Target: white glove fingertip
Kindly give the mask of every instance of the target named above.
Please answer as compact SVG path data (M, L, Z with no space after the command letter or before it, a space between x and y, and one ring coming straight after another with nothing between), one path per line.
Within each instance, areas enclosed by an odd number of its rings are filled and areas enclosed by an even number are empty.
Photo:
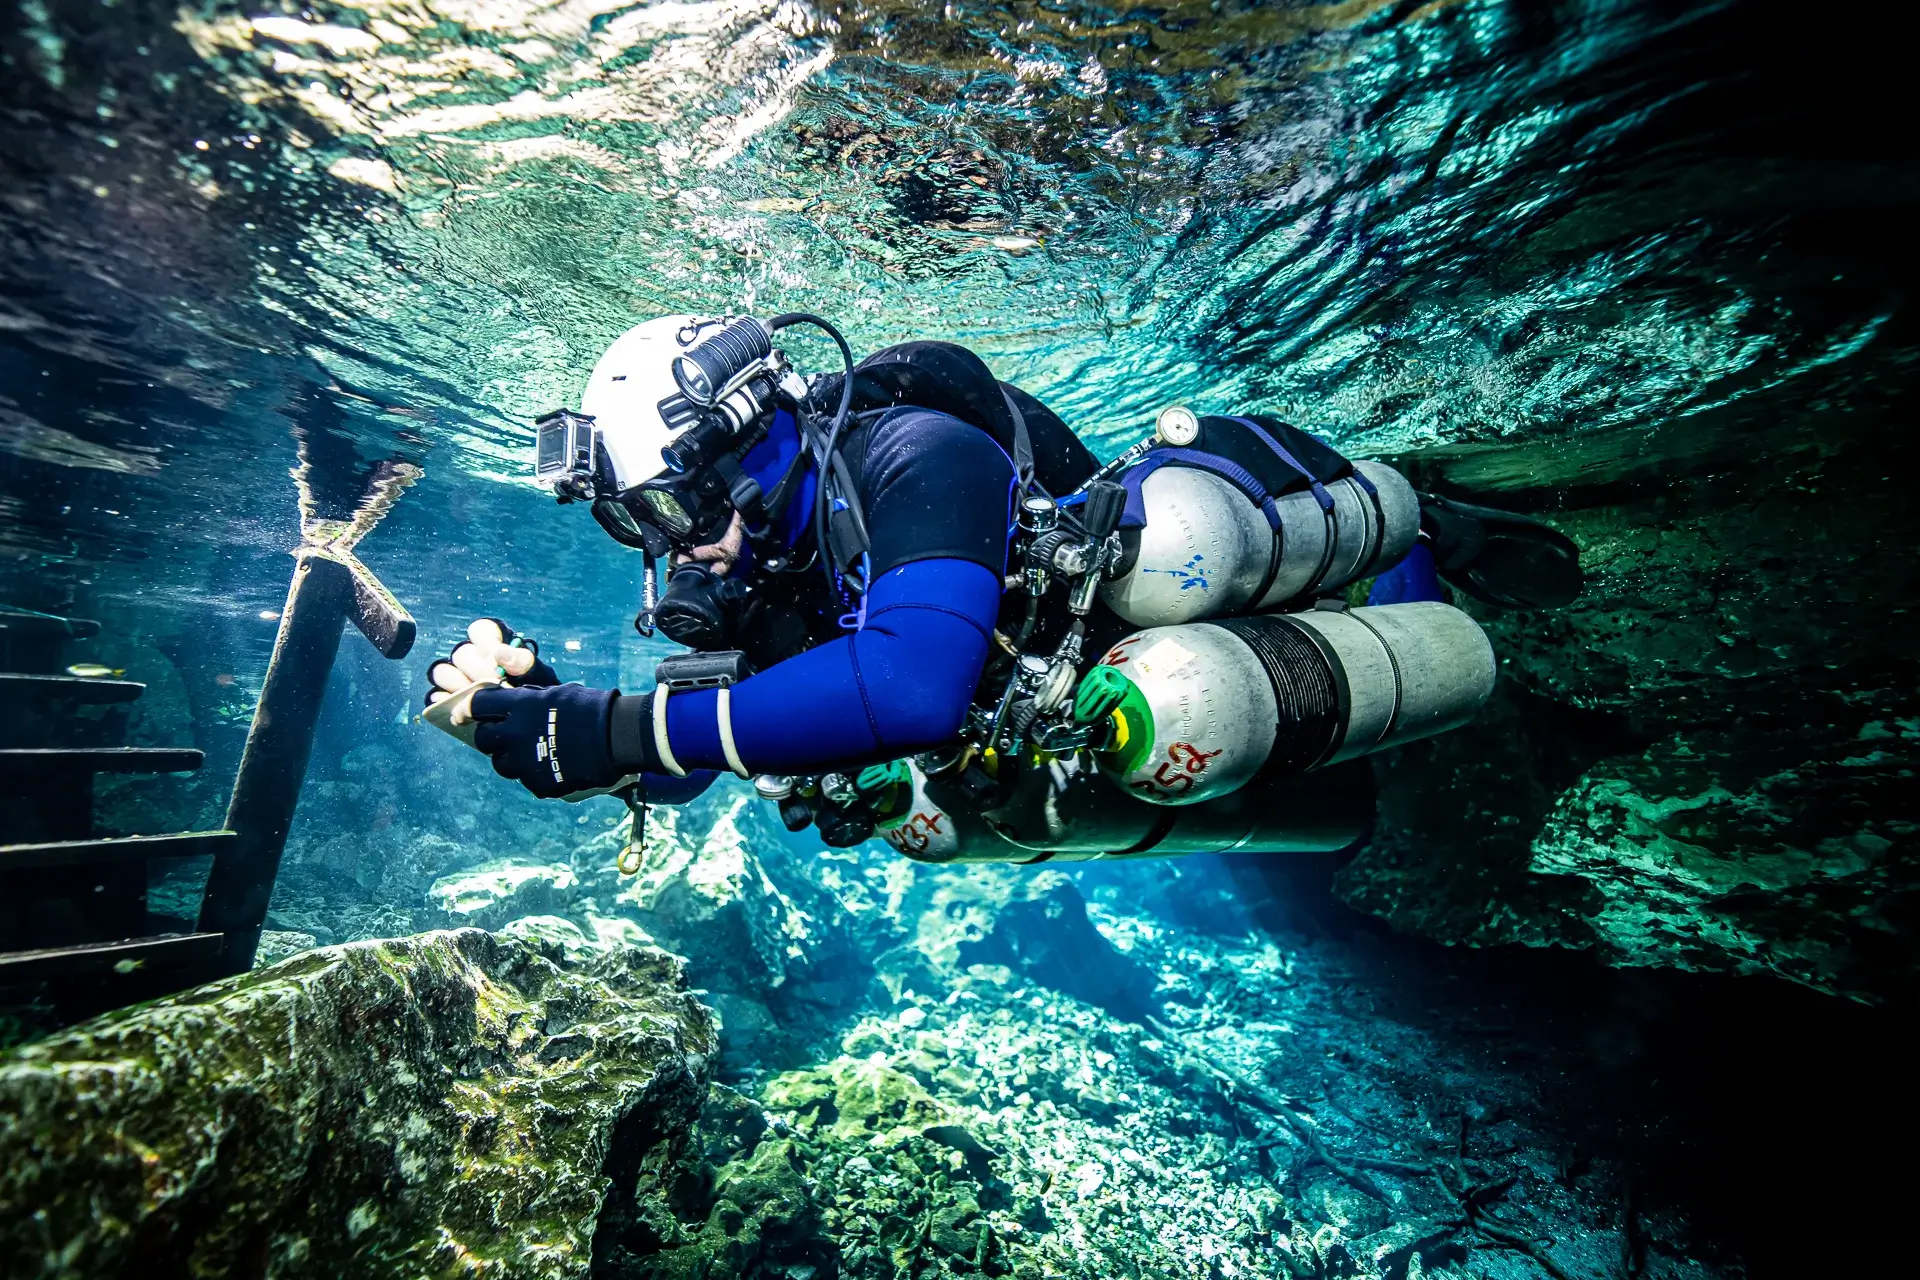
M484 618L473 621L467 629L468 638L477 646L485 648L503 643L505 638L498 623L491 619Z
M531 649L502 646L497 651L497 664L506 675L516 677L524 676L530 671L535 661L535 655Z

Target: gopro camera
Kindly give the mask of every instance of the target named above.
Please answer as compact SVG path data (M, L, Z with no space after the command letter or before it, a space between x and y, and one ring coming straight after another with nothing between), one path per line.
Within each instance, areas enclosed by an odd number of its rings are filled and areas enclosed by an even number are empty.
M562 500L592 496L592 482L595 472L596 429L594 417L559 408L536 421L537 434L535 475L538 482L551 488Z

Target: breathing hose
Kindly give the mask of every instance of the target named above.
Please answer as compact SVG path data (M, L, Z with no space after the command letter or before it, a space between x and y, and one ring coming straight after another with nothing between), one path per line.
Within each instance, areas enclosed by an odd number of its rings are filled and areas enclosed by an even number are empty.
M827 493L830 467L839 436L849 416L852 402L855 365L850 346L837 328L829 321L813 313L793 312L774 316L768 323L768 331L776 331L796 323L808 323L825 331L839 348L845 366L839 406L826 434L824 445L816 447L817 479L812 523L819 557L831 593L838 590L827 538Z

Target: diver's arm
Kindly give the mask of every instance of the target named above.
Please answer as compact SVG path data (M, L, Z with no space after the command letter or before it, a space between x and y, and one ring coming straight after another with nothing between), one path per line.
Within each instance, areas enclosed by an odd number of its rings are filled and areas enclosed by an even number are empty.
M688 803L706 792L718 776L716 771L708 769L694 769L683 778L663 773L642 773L639 779L643 798L650 804L677 805Z
M986 433L944 415L908 410L880 424L868 439L860 475L875 574L861 630L751 676L729 691L729 717L738 759L752 773L814 774L902 757L949 743L958 735L986 659L1001 596L1009 527L1012 463ZM730 768L721 737L718 692L669 694L665 716L667 749L681 768ZM661 768L651 696L620 699L614 718L615 754Z
M738 758L752 773L815 774L901 757L943 745L957 736L983 668L1002 586L997 575L975 562L945 559L910 562L882 575L870 592L866 624L859 632L779 663L730 690L730 721ZM680 768L730 769L721 737L717 690L670 694L665 719L668 748ZM616 758L663 769L652 718L655 694L617 700L611 734Z

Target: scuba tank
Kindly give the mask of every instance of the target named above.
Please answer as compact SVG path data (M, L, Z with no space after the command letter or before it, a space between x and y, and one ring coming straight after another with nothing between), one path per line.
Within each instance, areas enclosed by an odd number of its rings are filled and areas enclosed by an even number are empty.
M1336 589L1398 562L1412 546L1419 529L1420 503L1410 484L1393 468L1366 459L1353 462L1354 475L1322 486L1332 505L1324 509L1310 490L1300 490L1272 499L1273 523L1230 482L1210 472L1182 466L1165 466L1140 481L1145 516L1137 551L1123 573L1103 585L1102 599L1118 616L1137 626L1183 623L1214 616L1271 609L1301 597Z
M1096 771L1113 786L1063 785L1061 761L999 759L995 766L1013 781L984 809L959 773L929 775L910 760L897 803L877 825L879 834L904 855L925 862L1018 862L1169 855L1248 848L1268 852L1332 852L1351 847L1369 834L1374 808L1373 772L1361 756L1453 729L1471 719L1490 694L1495 676L1494 654L1484 632L1465 613L1437 601L1237 618L1140 630L1114 644L1083 682L1102 703L1118 703L1101 718L1111 729L1103 748L1090 752Z
M1119 617L1136 626L1186 623L1209 617L1272 609L1336 589L1398 563L1419 533L1421 510L1418 496L1401 473L1379 462L1347 460L1324 443L1284 423L1259 418L1196 417L1179 409L1171 439L1164 426L1121 477L1129 496L1121 528L1129 549L1100 596Z
M1470 720L1491 693L1496 672L1492 646L1479 626L1462 611L1436 601L1358 608L1319 608L1295 614L1253 616L1140 630L1115 643L1087 678L1118 698L1109 749L1095 753L1099 771L1151 805L1190 805L1233 793L1262 772L1298 774L1446 731Z
M1155 857L1246 849L1277 853L1337 852L1363 841L1371 831L1375 798L1373 772L1363 763L1337 766L1306 777L1269 774L1210 804L1177 808L1149 804L1118 795L1105 783L1057 789L1048 769L1028 770L1005 802L984 813L970 803L961 786L951 779L930 778L913 762L911 802L904 810L878 823L878 832L898 853L928 863L1029 863Z

